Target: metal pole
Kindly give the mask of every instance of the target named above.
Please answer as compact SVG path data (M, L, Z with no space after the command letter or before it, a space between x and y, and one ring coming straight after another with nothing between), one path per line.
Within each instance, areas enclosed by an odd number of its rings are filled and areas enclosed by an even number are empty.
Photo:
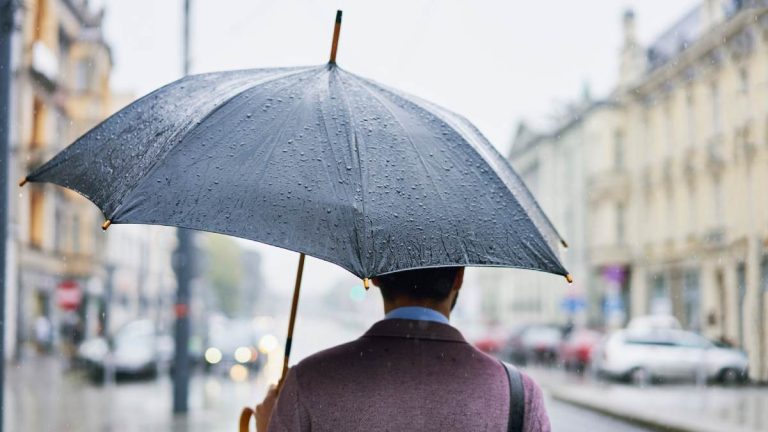
M177 280L177 289L176 302L174 310L176 318L175 329L175 351L173 385L173 413L186 413L188 409L188 398L190 367L189 354L190 320L189 314L190 298L190 286L193 274L192 269L194 262L194 251L193 236L190 230L179 228L177 232L177 246L175 268ZM190 6L191 0L185 0L183 7L183 72L185 76L189 74L190 58L189 54L190 48Z
M3 430L4 410L4 397L5 336L6 252L8 225L8 181L9 159L10 117L11 47L15 13L15 0L0 0L0 432Z

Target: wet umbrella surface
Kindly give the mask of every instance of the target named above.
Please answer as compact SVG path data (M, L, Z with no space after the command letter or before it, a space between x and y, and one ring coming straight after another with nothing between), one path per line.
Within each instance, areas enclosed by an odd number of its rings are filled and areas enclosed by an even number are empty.
M331 63L323 66L234 71L190 76L163 87L115 114L27 177L29 181L52 182L79 192L96 204L111 223L159 224L223 233L302 252L336 264L363 278L418 267L457 265L521 267L566 275L557 255L562 241L511 167L470 122L457 115L425 101L352 74Z

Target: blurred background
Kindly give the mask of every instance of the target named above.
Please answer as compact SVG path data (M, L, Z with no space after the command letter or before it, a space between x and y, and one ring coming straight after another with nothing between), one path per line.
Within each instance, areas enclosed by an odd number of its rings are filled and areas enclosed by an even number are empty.
M190 73L229 69L317 64L327 61L335 9L345 10L338 60L342 68L419 95L468 117L491 140L522 177L570 246L562 255L576 282L568 286L562 277L509 269L470 269L452 323L483 351L521 365L544 386L554 430L768 430L768 177L768 3L757 0L538 1L360 1L193 0L188 3ZM173 415L174 322L183 312L176 305L176 230L158 226L116 225L103 233L98 209L76 193L50 185L30 184L21 189L10 181L5 306L5 430L56 431L234 430L241 406L256 404L279 375L297 254L255 243L208 233L197 234L191 301L189 412ZM182 76L185 8L182 0L14 0L1 13L3 24L12 22L10 179L21 178L106 117L150 91ZM346 271L308 257L291 361L357 337L383 315L380 296Z

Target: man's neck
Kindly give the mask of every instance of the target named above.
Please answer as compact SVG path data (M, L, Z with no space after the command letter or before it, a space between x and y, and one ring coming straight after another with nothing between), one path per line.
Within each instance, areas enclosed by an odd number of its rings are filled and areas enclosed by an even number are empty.
M450 305L445 302L436 302L428 300L418 301L420 300L406 299L395 299L391 301L384 300L384 308L385 314L402 307L419 307L428 308L436 311L448 318L450 318L450 314L451 310Z

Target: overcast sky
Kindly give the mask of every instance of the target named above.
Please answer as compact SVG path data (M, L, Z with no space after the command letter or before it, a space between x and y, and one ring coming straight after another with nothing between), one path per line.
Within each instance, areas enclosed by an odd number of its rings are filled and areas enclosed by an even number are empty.
M541 121L561 102L579 97L585 83L589 83L595 96L605 95L615 82L621 38L621 16L627 7L635 8L640 39L647 43L698 2L690 0L641 0L631 1L601 0L394 0L382 1L340 0L192 0L192 72L261 67L319 64L327 62L336 8L345 11L337 61L345 69L429 99L468 117L502 152L506 152L517 120L525 118ZM105 32L114 54L113 89L139 96L181 76L181 0L106 0ZM280 253L271 248L264 258L267 271L295 261L294 254ZM332 272L328 279L337 280L345 272L310 263L307 274ZM292 272L272 272L268 275L275 284L291 286Z

